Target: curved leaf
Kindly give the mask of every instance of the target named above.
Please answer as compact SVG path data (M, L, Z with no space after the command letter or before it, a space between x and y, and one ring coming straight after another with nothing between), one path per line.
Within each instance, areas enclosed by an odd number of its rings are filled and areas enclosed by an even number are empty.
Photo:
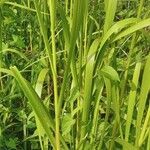
M119 75L118 74L115 69L110 66L104 66L100 71L102 75L103 75L111 80L116 81L120 81Z
M118 35L116 37L113 41L114 42L121 38L130 34L143 28L150 26L150 18L148 19L146 19L139 22L134 25L133 25L124 31L123 31Z
M43 127L43 128L48 136L50 141L51 141L52 146L55 148L55 142L53 134L51 130L52 128L53 130L54 128L54 124L53 120L49 114L47 110L39 97L29 82L23 78L19 71L16 67L10 67L11 72L12 70L13 75L17 81L18 83L25 95L28 99L34 111L34 112L37 116L40 122ZM50 130L50 126L51 128Z
M16 53L17 54L21 57L27 61L29 61L29 59L24 55L25 54L21 52L14 49L3 49L2 51L3 53L8 52Z

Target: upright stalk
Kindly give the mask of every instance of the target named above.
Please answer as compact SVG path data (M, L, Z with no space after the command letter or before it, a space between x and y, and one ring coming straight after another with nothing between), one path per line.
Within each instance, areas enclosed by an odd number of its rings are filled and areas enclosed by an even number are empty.
M84 6L85 0L83 1L79 0L75 0L73 5L72 7L72 3L71 5L71 9L73 8L73 15L72 20L70 24L71 24L71 33L70 37L71 35L69 46L68 57L67 59L65 71L63 81L61 88L59 99L59 113L61 110L62 104L63 102L64 94L66 86L68 76L70 68L71 60L73 59L74 51L76 43L77 37L78 39L79 31L80 31L83 20L82 21L84 14ZM71 13L72 15L72 12Z
M0 68L2 68L2 61L3 63L2 56L2 19L3 21L2 14L2 8L1 7L3 6L0 6ZM0 79L0 86L1 87L0 90L3 86L2 79ZM0 71L0 78L1 78L2 75Z
M55 106L55 118L56 122L55 127L55 135L56 139L55 146L57 150L60 150L60 143L59 126L58 109L58 98L57 83L57 79L56 62L56 56L55 39L55 29L54 31L55 25L55 5L54 1L48 1L49 6L51 7L50 9L50 13L51 17L50 19L52 23L51 24L51 28L50 26L51 31L52 41L52 51L53 55L51 54L51 50L49 44L47 33L47 31L44 24L41 14L40 9L40 3L37 2L39 1L35 1L34 4L36 9L37 15L39 21L40 27L44 42L46 51L47 53L50 64L51 69L53 77L54 89ZM51 9L52 7L52 11Z
M56 59L56 46L55 41L56 43L55 38L55 28L56 12L56 1L54 0L48 0L49 9L50 13L50 18L51 24L50 28L51 32L52 44L52 53L53 58L52 60L54 72L53 70L53 76L54 90L54 94L55 110L55 128L56 132L55 130L56 145L56 149L59 150L60 150L60 136L59 129L60 123L59 110L58 95L58 91L57 78L57 74Z

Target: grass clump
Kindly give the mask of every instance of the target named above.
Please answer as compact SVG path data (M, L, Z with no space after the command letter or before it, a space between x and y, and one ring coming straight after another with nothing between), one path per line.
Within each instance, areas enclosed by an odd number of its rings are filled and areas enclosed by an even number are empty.
M150 39L149 29L150 25L150 4L148 0L133 1L103 0L105 1L87 0L66 0L62 1L52 0L43 1L41 0L5 1L0 2L0 109L0 149L40 149L44 150L53 149L59 150L66 149L84 150L89 149L125 149L150 149L150 108L149 100L150 80L149 76L150 72L150 58L149 51L150 47L149 43Z

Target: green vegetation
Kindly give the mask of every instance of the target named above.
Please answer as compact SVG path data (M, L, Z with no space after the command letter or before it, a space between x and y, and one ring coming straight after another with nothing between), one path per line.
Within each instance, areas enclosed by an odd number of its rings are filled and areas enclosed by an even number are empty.
M103 150L107 149L112 150L150 150L150 53L150 0L65 0L61 1L57 0L10 0L1 0L0 3L0 149L5 150L47 150L51 149L62 150Z

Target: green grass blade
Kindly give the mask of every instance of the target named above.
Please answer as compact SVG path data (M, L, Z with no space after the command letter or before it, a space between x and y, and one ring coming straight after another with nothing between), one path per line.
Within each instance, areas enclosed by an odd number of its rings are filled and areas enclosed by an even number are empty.
M96 39L92 44L90 48L87 62L86 66L85 75L85 80L84 95L83 107L81 108L83 108L82 113L82 121L84 124L81 131L81 141L84 138L87 133L86 125L88 124L89 110L91 103L92 86L93 80L93 73L95 62L94 60L95 56L96 55L93 55L97 49L99 44L99 39Z
M20 87L23 91L25 95L29 101L34 111L34 112L37 116L40 122L43 127L43 128L48 136L51 143L54 149L55 147L56 149L56 146L53 134L51 130L52 128L53 130L54 128L54 122L41 100L35 91L32 87L31 84L24 79L16 67L11 67L10 70L12 71L13 75L17 81ZM50 126L51 128L50 130Z
M115 23L104 35L101 41L100 48L98 49L101 49L109 38L114 34L118 34L121 30L127 26L130 26L128 25L133 24L137 22L139 20L136 18L128 18L123 20L122 20Z
M106 89L105 88L106 92L106 96L107 100L106 104L107 102L106 109L106 113L103 127L102 128L100 140L98 147L98 149L102 149L102 146L104 141L105 133L107 125L108 120L109 118L111 105L112 99L112 95L111 91L112 85L110 80L104 76L102 76L104 80L104 82Z
M62 24L64 37L65 41L65 50L68 50L69 49L70 37L69 25L68 21L66 17L66 15L63 9L59 4L58 6L58 11L62 20Z
M110 66L104 66L100 71L100 73L109 79L116 82L116 81L120 81L120 80L119 76L115 69Z
M126 19L119 21L112 26L106 33L107 34L104 34L100 42L101 42L100 45L97 56L96 57L96 63L95 68L99 65L103 57L105 49L104 46L105 48L106 43L111 37L113 34L118 34L118 32L127 26L136 22L138 19L134 18L130 18Z
M100 102L102 95L102 94L104 87L104 83L102 79L101 77L101 79L97 79L96 82L96 87L97 85L96 90L97 88L96 92L95 101L96 101L94 107L95 105L94 110L92 123L92 127L90 135L90 142L92 145L97 138L97 134L98 128L99 122L98 124L99 120L99 110Z
M120 33L120 35L119 33L113 41L114 42L120 39L121 38L126 36L134 32L144 28L150 26L150 18L143 20L139 22L134 25L133 25Z
M136 147L122 139L118 138L115 140L115 141L121 145L127 150L127 149L131 150L129 149L136 150L137 150L137 147Z
M77 1L74 1L73 13L73 17L70 19L72 19L70 24L72 25L71 27L70 38L69 49L67 61L64 75L63 80L62 87L61 85L61 90L59 98L59 105L60 111L62 106L64 94L66 86L68 76L70 68L70 64L75 61L71 59L73 59L74 51L75 47L77 38L78 38L79 32L80 32L83 21L84 15L84 7L88 1L84 0L83 1L79 0L75 0ZM74 66L73 66L74 68L76 67ZM77 76L76 73L75 76Z
M27 10L27 11L36 12L36 11L37 10L33 9L30 8L17 3L11 2L5 2L5 4L9 5L13 5L11 6L16 7Z
M43 86L44 81L47 73L48 73L48 69L43 69L41 70L36 83L35 90L39 97L41 97Z
M24 59L28 62L29 60L25 55L25 54L17 50L13 49L3 49L2 52L4 53L9 52L17 54L19 56Z
M2 10L2 6L3 0L0 5L0 68L4 67L3 66L3 62L2 51L2 39L3 41L2 36L2 29L3 21ZM0 83L0 89L3 89L3 83L1 78ZM2 75L0 72L0 79Z
M142 83L141 87L140 96L138 107L137 121L136 130L136 144L138 147L138 144L141 132L141 126L143 115L145 108L145 106L147 98L150 88L150 80L149 76L150 72L150 54L147 58L147 60L145 66L143 75L142 79Z
M150 148L150 130L149 132L147 144L147 149L145 150L149 150Z
M40 72L36 83L35 90L39 97L41 98L41 97L43 86L44 81L47 73L48 73L48 69L42 69ZM45 146L42 141L42 137L44 137L45 132L37 116L36 117L36 113L35 115L36 125L37 127L39 138L41 149L44 150L45 148ZM44 141L45 143L45 140Z
M131 89L129 96L128 103L127 115L126 124L125 136L125 140L128 141L130 131L130 127L132 122L133 112L135 104L136 97L137 95L137 88L139 80L139 77L141 68L141 64L140 62L136 64L133 76L132 82L136 88L136 89L131 90L133 89Z
M141 133L139 140L139 146L140 148L147 137L150 130L150 125L149 127L150 121L150 106L149 106L145 119L143 127Z
M11 71L9 70L4 68L0 68L0 72L5 73L12 76L13 75Z
M40 10L40 5L38 1L36 0L34 2L34 3L36 10L37 15L40 27L41 33L43 37L44 42L46 51L48 55L49 61L51 65L52 66L52 57L51 50L49 44L47 33L46 28L44 24ZM51 66L52 72L53 70L53 69Z
M59 107L58 89L57 73L57 69L56 62L57 64L56 55L56 44L55 33L56 17L56 0L49 0L47 1L48 3L50 15L50 28L52 43L52 61L53 71L52 70L53 75L52 78L53 76L54 92L54 98L55 114L55 131L56 145L56 149L59 150L60 150L60 124Z
M37 12L36 9L33 9L29 7L16 3L12 2L8 2L5 0L4 1L3 3L17 8L24 9L24 10L36 13ZM48 13L41 12L42 14L49 15Z
M108 31L111 26L112 26L115 15L115 14L117 7L117 0L105 0L105 4L106 8L105 6L106 10L105 11L106 13L104 27L104 34Z

